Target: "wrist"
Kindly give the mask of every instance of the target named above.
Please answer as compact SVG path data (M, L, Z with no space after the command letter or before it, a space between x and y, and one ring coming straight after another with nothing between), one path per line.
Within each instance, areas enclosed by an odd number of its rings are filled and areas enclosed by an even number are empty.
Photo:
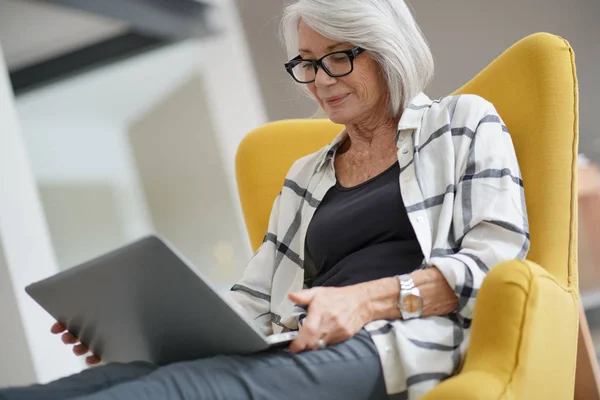
M361 283L364 295L363 298L363 306L366 311L368 322L383 319L388 319L392 320L401 318L401 314L398 306L398 302L400 295L400 285L397 277L390 277L388 278L383 278L373 281Z
M423 299L419 288L410 274L404 274L396 277L398 279L400 286L400 297L398 302L398 306L403 319L420 318L423 310Z

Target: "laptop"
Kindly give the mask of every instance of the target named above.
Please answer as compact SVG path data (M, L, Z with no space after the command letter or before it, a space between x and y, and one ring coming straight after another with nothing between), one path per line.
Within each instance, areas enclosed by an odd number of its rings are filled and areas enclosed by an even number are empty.
M105 362L127 362L142 360L159 365L220 355L251 354L285 346L297 335L295 331L265 336L228 304L202 275L165 239L157 235L149 235L115 250L26 287L26 292L51 315Z

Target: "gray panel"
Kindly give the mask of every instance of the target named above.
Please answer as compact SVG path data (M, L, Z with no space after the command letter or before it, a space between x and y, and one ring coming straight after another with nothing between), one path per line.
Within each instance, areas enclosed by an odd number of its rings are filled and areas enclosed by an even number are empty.
M174 38L203 37L213 31L208 13L214 11L213 7L201 1L187 0L171 0L167 2L160 0L104 0L100 1L94 0L44 0L50 2L71 7L129 23L139 31L160 36Z
M428 92L431 96L438 97L454 90L470 79L508 47L525 36L537 32L548 32L562 36L569 41L575 50L580 93L580 149L597 163L600 163L600 133L595 122L595 115L600 99L600 78L597 73L600 56L600 25L597 20L600 15L600 0L551 1L543 0L506 0L501 2L469 0L456 0L451 2L437 1L411 1L418 21L431 46L436 62L436 76Z
M277 120L293 118L307 118L311 116L317 111L318 107L315 101L304 93L286 72L283 65L289 59L278 37L278 28L283 7L287 2L279 0L236 0L237 5L252 59L253 64L260 87L269 120Z
M575 0L569 1L527 0L486 1L472 0L440 1L416 1L409 1L415 11L417 20L431 46L436 64L435 79L426 93L433 97L439 97L455 90L469 80L503 51L519 39L534 32L549 32L560 35L567 39L575 50L578 76L580 83L580 148L597 163L600 163L600 133L595 123L594 112L600 102L600 77L597 72L600 55L600 23L600 0ZM280 0L236 0L264 100L265 106L270 120L311 116L316 107L310 100L302 98L293 90L293 86L281 66L287 56L282 49L277 36L277 28L283 7L287 3Z

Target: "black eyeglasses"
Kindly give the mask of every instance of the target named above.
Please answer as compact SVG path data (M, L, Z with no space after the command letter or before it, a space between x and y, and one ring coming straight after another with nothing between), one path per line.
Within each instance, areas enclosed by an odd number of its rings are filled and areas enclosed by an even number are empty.
M353 71L353 62L356 57L366 50L358 46L353 49L333 52L325 55L317 60L302 59L300 55L291 60L285 64L286 71L299 83L307 84L315 81L319 66L330 76L335 78L345 76L349 74Z

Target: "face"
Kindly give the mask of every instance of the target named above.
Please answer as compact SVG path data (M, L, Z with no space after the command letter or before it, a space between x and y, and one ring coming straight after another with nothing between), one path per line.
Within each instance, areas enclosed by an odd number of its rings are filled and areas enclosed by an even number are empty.
M348 75L336 78L328 76L320 67L314 82L307 84L308 89L333 122L346 125L354 123L360 123L376 116L385 115L387 108L387 86L379 65L367 54L363 53L355 58L353 71ZM299 44L299 54L304 59L318 59L327 54L335 51L346 50L354 48L352 44L336 42L321 35L310 28L301 21L298 28Z

